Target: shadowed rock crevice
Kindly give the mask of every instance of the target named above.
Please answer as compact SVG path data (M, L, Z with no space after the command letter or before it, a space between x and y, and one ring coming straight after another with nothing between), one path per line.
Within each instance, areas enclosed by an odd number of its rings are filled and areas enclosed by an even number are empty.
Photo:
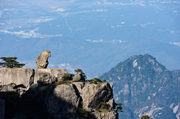
M35 71L33 68L32 73L32 75L30 77L29 86L30 86L34 83L34 79Z
M72 84L72 86L74 89L76 94L79 98L79 107L82 108L83 106L82 107L83 101L83 100L81 96L80 97L80 93L77 87L75 86L77 85Z
M94 108L100 108L101 101L102 102L107 102L114 97L113 96L112 94L113 94L111 86L110 86L108 82L107 85L100 90L98 92L94 97L94 100L97 100L95 101L90 102L88 106Z

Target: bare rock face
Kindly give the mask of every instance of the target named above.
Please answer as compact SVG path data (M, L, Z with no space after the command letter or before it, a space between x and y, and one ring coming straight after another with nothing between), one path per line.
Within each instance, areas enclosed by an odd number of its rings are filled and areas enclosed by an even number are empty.
M113 98L113 94L111 85L109 83L105 82L103 83L93 84L89 83L85 83L84 87L83 87L81 91L80 89L80 94L83 100L83 108L87 110L95 109L100 107L100 103L103 102L107 102Z
M79 71L75 71L78 73L73 77L73 81L76 82L83 81L83 83L86 79L86 76L84 72L81 70Z
M73 83L76 87L80 96L81 96L82 100L83 100L82 104L83 108L90 111L94 109L98 109L100 107L100 103L103 102L108 102L106 103L110 105L109 109L112 110L114 109L114 101L113 96L112 85L110 83L106 82L101 82L96 84L87 82L73 82Z
M0 68L0 91L4 91L4 92L8 91L12 91L17 90L17 89L22 91L27 90L34 84L36 84L41 81L42 82L46 84L51 84L57 81L62 80L63 75L67 73L68 72L64 69L39 69L21 68Z
M56 119L62 118L71 119L81 119L81 118L77 116L79 108L83 108L85 110L89 113L90 113L89 117L85 117L88 119L117 119L117 112L113 111L114 107L114 103L113 96L112 87L109 83L105 82L103 82L95 84L87 82L72 82L65 84L61 84L55 87L52 92L48 97L47 106L48 112ZM106 103L110 105L109 109L105 109L104 111L97 111L95 110L100 108L101 101L102 102L108 102Z
M93 112L94 116L95 114L96 119L118 119L118 115L117 112L113 111L109 111L111 112Z
M37 68L47 68L48 64L48 59L51 55L51 52L48 50L44 50L46 51L41 52L40 57L39 55L36 59Z
M81 75L82 74L78 73L73 77L73 81L76 82L81 81Z
M27 68L0 68L0 85L4 85L13 84L11 83L18 85L22 84L26 87L29 88L32 83L33 83L34 71L33 69Z
M53 92L49 97L47 103L47 108L49 113L54 116L55 119L65 118L72 117L76 114L76 111L80 104L80 98L77 93L73 85L74 84L68 84L70 85L65 84L61 84L61 85L56 86L53 91Z
M74 82L85 81L85 78L82 73L78 72L73 78L73 80Z
M39 80L43 79L47 79L49 83L51 83L50 79L55 79L55 77L57 81L58 81L62 80L63 76L63 75L67 73L67 70L60 68L56 69L35 69L34 81L35 85L38 81Z

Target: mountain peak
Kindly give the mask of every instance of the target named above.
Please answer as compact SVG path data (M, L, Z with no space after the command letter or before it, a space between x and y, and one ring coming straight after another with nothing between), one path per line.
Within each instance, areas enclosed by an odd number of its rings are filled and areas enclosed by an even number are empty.
M152 56L148 54L143 54L145 55L139 55L133 56L129 58L123 62L119 63L116 67L113 68L108 72L104 74L99 78L104 79L112 83L114 88L115 100L125 105L124 109L123 107L125 113L121 114L122 118L123 119L127 119L127 117L132 119L136 119L138 118L143 114L149 114L153 118L161 119L166 118L176 119L176 116L180 113L178 109L176 113L173 113L172 109L173 110L179 103L180 98L179 97L180 93L179 91L180 79L179 81L180 75L180 71L174 71L172 72L168 70L162 65ZM171 108L168 107L173 107Z
M115 68L120 68L121 66L121 69L126 69L124 73L127 72L131 72L135 70L136 71L146 71L144 70L149 71L147 70L157 72L162 72L166 70L165 66L164 66L157 61L154 57L148 54L143 54L145 55L136 55L129 58L123 62L119 63Z

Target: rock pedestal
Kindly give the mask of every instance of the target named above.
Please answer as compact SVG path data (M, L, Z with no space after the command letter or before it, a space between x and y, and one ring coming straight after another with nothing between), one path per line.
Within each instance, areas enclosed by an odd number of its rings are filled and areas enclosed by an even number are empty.
M0 85L6 85L7 88L7 85L11 84L20 85L24 85L24 87L28 90L32 84L37 84L38 80L42 79L43 78L49 78L47 79L50 85L50 82L51 84L50 78L47 77L56 78L57 80L61 80L64 74L68 72L64 69L59 68L55 69L39 69L23 68L0 68Z

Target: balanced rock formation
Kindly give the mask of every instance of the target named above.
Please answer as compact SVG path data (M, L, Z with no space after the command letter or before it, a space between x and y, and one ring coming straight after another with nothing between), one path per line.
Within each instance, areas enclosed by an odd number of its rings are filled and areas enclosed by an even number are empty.
M36 59L37 68L47 68L48 64L48 59L51 55L51 52L48 50L43 50L45 51L41 52L40 57L39 55Z

